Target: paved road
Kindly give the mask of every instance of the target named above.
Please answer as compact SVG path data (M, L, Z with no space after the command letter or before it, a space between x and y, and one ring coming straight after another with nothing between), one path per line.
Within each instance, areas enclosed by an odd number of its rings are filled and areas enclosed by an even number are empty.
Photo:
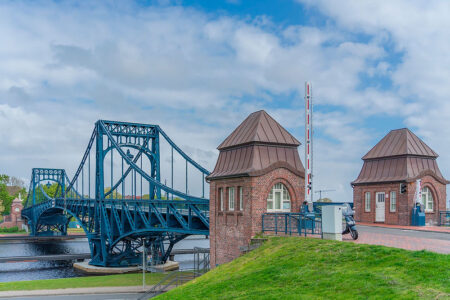
M432 232L409 230L380 227L357 225L359 237L356 243L380 245L405 249L410 250L426 250L439 253L450 254L450 234L446 233ZM344 235L343 239L347 241L352 241L350 235Z
M9 299L20 300L42 300L46 299L53 300L59 299L64 300L107 300L107 299L114 300L124 299L129 300L133 299L133 300L137 299L143 294L135 293L117 293L115 294L92 294L84 295L86 294L80 295L66 295L44 296L40 296L18 297L14 297Z
M411 230L392 228L369 226L357 225L358 231L361 233L381 233L395 235L405 236L409 237L422 238L432 239L445 240L450 241L450 233L436 232L421 231L415 230Z

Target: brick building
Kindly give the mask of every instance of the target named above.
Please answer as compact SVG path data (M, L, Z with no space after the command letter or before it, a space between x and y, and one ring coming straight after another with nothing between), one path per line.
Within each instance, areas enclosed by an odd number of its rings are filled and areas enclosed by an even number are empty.
M248 245L252 236L262 231L262 214L266 212L281 212L298 211L304 199L304 169L297 150L300 142L296 139L263 110L251 114L217 147L220 152L214 171L206 178L210 183L210 233L211 267L228 262L236 258L241 254L240 247Z
M372 223L377 222L389 224L410 225L412 210L415 202L416 180L421 179L423 209L425 210L426 224L436 224L438 220L438 212L446 209L446 184L450 183L442 176L436 161L438 155L418 137L407 128L391 131L362 158L364 162L362 169L357 179L352 182L355 217L357 221L368 222ZM406 185L406 191L401 193L401 184Z
M4 215L4 220L0 225L0 227L5 228L9 228L17 226L20 229L22 229L22 225L25 224L23 219L21 217L21 212L23 208L22 201L19 194L19 198L15 198L12 203L11 206L10 214L5 216Z

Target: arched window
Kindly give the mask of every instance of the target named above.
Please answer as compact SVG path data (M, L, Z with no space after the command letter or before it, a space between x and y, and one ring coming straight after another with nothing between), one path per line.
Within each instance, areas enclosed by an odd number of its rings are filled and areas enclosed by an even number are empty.
M276 183L272 188L268 196L267 201L267 211L273 211L271 212L278 211L289 212L291 207L290 196L288 191L285 185L281 183Z
M433 197L431 191L428 187L423 187L422 190L421 195L422 193L422 202L424 206L425 211L429 212L433 211Z

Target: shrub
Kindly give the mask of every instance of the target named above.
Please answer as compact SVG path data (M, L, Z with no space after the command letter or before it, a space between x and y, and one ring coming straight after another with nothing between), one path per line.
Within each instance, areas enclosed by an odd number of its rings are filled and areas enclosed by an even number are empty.
M11 233L20 232L24 232L24 230L18 230L20 229L16 226L14 226L10 228L0 228L0 233Z

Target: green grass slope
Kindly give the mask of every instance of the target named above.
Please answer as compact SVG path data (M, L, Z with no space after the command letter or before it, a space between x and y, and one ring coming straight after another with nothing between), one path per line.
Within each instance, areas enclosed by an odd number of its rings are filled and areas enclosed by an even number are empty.
M156 299L368 299L414 299L418 298L431 299L450 299L450 256L424 251L410 251L388 247L292 237L275 237L270 239L263 246L227 264L222 265L193 281L160 296Z

